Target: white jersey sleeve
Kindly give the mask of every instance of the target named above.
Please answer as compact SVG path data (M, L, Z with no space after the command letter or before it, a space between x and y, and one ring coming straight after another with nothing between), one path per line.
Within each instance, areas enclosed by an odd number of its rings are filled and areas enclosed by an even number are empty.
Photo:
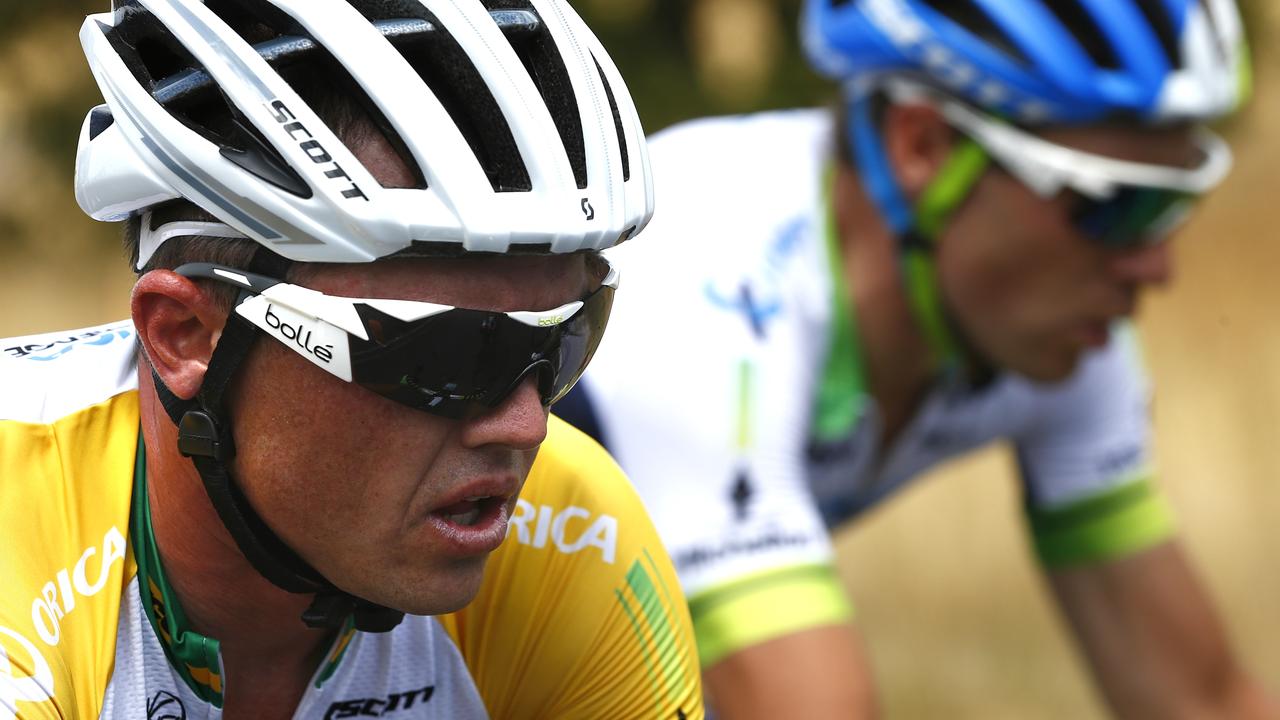
M1171 514L1162 497L1153 490L1150 415L1151 389L1142 365L1136 334L1129 324L1122 324L1106 348L1087 357L1073 377L1063 384L1033 391L1035 411L1014 439L1026 494L1028 516L1039 556L1049 567L1108 559L1133 552L1168 537L1172 532Z

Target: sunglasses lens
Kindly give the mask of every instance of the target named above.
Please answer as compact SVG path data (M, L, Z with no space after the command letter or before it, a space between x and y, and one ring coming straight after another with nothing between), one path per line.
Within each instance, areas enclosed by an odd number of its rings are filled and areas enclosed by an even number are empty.
M351 338L353 379L364 387L406 406L446 417L461 418L477 406L496 407L531 373L535 375L543 404L547 405L567 393L582 373L598 345L612 306L613 288L605 286L590 296L579 311L560 324L535 328L496 312L456 309L412 322L403 322L364 305L358 309L371 340Z
M1072 214L1074 225L1090 238L1108 247L1120 248L1152 243L1163 239L1185 222L1195 204L1195 196L1179 191L1149 188L1123 188L1114 197L1104 200L1095 200L1078 195L1076 208Z
M604 334L611 311L614 295L613 287L604 286L590 297L580 311L564 326L560 337L558 370L548 388L542 390L544 404L549 405L564 397L579 379L594 355Z

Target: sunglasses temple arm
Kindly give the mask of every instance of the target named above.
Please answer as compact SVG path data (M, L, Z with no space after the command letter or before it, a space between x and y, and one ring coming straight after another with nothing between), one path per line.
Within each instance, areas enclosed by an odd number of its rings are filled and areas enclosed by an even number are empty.
M190 278L202 278L215 280L236 286L242 290L254 294L260 294L284 281L246 271L210 263L188 263L174 269L177 274Z

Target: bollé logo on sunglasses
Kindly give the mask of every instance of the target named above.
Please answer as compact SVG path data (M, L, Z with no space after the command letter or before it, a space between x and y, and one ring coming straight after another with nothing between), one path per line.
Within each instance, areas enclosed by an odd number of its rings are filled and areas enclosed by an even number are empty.
M273 305L268 304L264 318L264 322L271 328L306 352L310 354L327 364L332 362L334 345L331 344L312 346L313 331L300 324L295 326L282 321L273 311Z

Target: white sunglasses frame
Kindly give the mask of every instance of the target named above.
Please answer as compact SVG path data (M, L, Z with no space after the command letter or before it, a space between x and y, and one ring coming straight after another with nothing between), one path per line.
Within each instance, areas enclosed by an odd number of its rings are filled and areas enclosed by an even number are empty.
M1109 200L1126 187L1164 189L1198 196L1206 194L1224 180L1233 166L1233 154L1225 140L1205 127L1193 129L1193 138L1204 155L1204 161L1197 168L1182 168L1120 160L1056 144L978 111L923 85L899 78L886 79L883 87L890 99L899 102L923 102L936 108L951 125L973 139L1003 167L1043 198L1052 198L1067 188L1095 200Z

